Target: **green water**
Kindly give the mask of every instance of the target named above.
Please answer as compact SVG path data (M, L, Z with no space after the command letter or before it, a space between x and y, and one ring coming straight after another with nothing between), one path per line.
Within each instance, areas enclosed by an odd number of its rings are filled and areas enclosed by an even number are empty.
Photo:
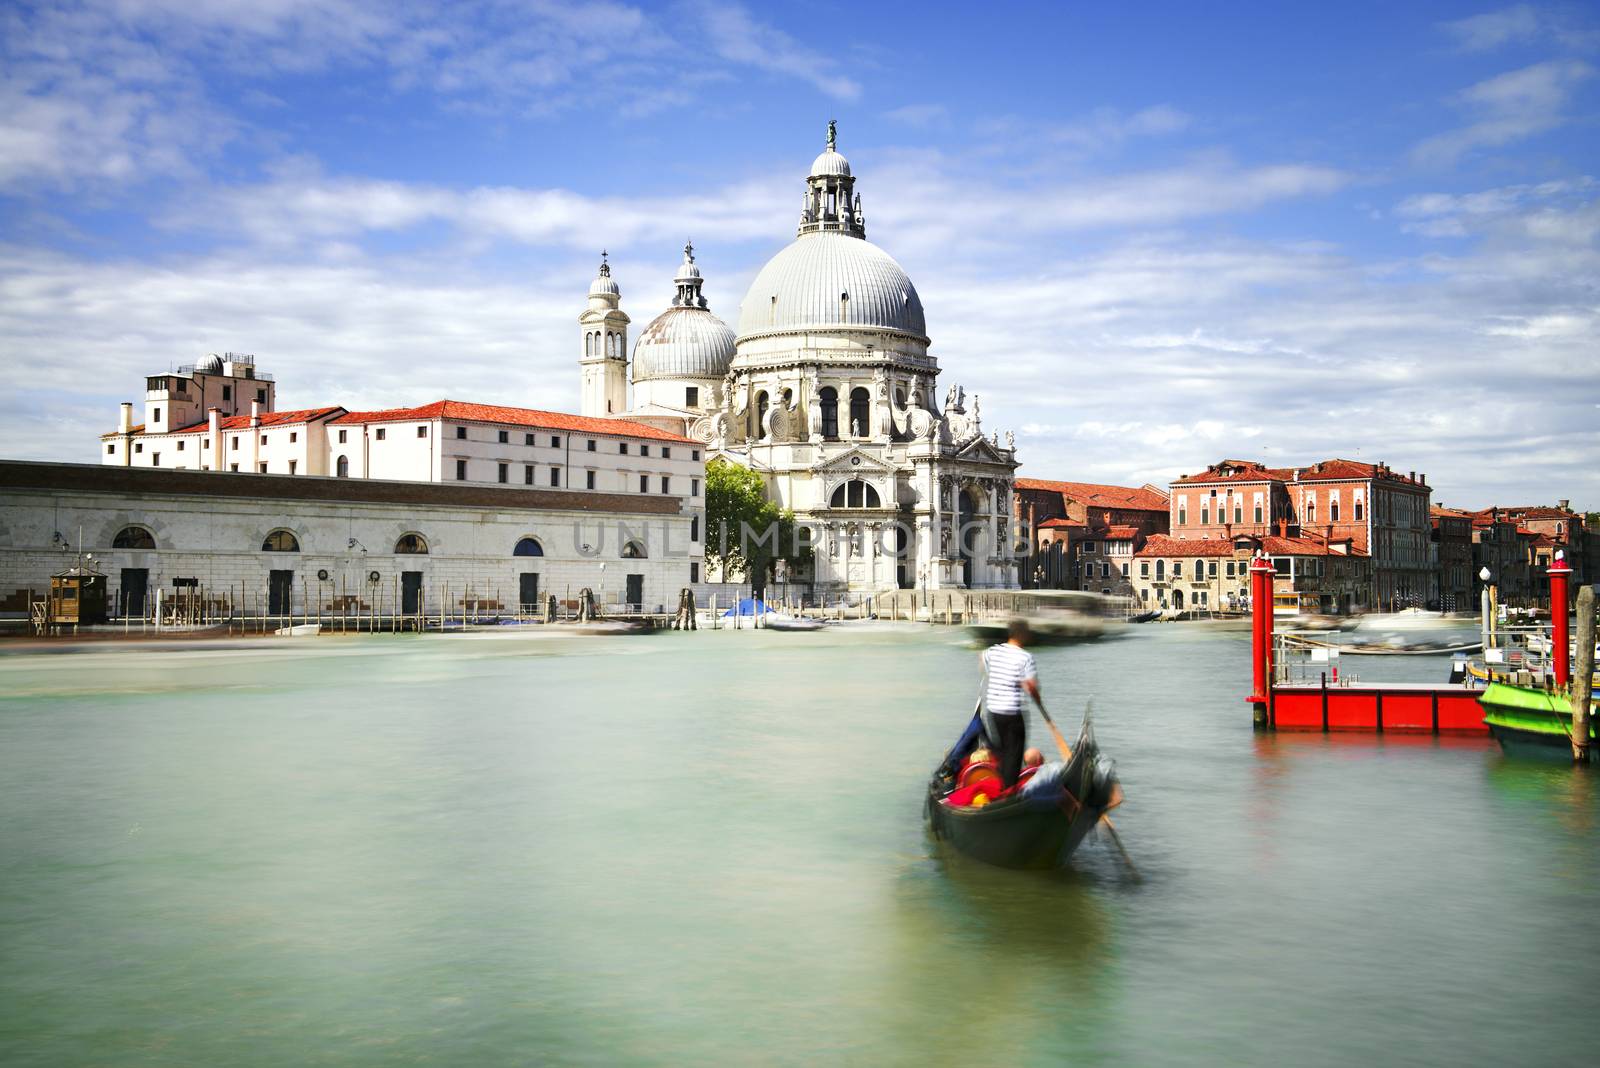
M1593 776L1506 761L1487 742L1251 735L1244 636L1167 624L1094 646L1038 651L1043 687L1059 719L1072 719L1092 694L1102 746L1118 759L1129 798L1116 820L1145 880L1130 882L1106 844L1089 841L1064 875L1006 873L942 854L923 832L919 809L926 773L963 724L975 691L975 655L942 629L860 628L817 634L707 633L626 638L451 637L257 641L246 646L0 655L0 1062L8 1065L595 1064L1574 1064L1594 1059L1588 1006L1600 977L1600 799ZM1363 677L1443 678L1440 658L1362 659Z

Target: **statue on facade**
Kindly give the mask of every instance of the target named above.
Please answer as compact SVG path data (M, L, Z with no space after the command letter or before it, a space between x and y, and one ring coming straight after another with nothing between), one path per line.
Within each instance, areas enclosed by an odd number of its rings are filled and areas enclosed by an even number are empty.
M1015 436L1013 432L1008 430L1005 434L1005 441L1007 449L1014 452L1016 447L1015 442Z

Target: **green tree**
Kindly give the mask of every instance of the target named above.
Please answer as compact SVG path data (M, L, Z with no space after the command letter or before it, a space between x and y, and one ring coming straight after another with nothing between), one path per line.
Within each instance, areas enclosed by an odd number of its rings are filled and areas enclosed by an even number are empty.
M706 529L705 556L726 575L730 570L744 571L756 592L763 591L778 559L797 567L811 558L810 546L802 542L793 511L781 509L767 498L762 478L750 468L715 458L706 467Z

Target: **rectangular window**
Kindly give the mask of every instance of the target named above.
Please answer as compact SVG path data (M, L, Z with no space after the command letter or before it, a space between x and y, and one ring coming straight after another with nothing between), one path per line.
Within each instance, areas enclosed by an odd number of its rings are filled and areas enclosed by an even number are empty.
M699 406L699 394L698 387L686 387L685 396L687 408L695 408Z
M586 471L586 488L591 490L595 488L596 474L593 470Z
M1122 578L1125 578L1129 577L1129 565L1127 562L1123 562L1120 569Z
M231 393L231 386L225 385L222 388L222 399L229 402L232 398Z
M386 440L386 428L378 428L375 432L375 436L376 440Z
M143 453L143 443L136 443L134 447L134 453Z
M160 466L161 453L155 451L152 455L152 466Z
M1091 554L1095 552L1095 542L1091 541L1085 541L1083 545L1082 551L1087 554Z
M497 481L503 484L508 482L509 472L509 464L501 462L497 466Z
M114 454L115 450L115 446L109 443L106 447L106 453L109 455Z
M455 437L458 439L467 439L467 428L464 426L457 426L455 429Z
M639 475L639 492L644 493L648 493L648 475Z
M690 539L691 542L699 542L699 516L691 516Z
M1209 525L1209 509L1207 503L1202 503L1200 515L1200 523L1202 526Z
M700 495L700 481L697 479L691 479L691 497L696 497Z
M292 475L297 473L297 460L291 459L289 462L289 473Z
M550 485L553 487L560 487L560 471L557 467L550 470Z
M419 440L427 437L427 425L419 425L416 429L416 436Z
M267 473L268 466L266 462L258 462L258 473Z
M587 439L587 451L594 452L597 450L597 443L595 439Z
M291 430L289 437L290 442L293 443L297 442L297 432Z
M661 449L660 454L662 458L670 458L671 455L670 448L663 446Z
M1186 525L1186 512L1181 505L1178 514L1177 524L1180 526Z
M337 436L337 441L342 444L347 442L347 436L348 432L344 429L339 429Z
M153 422L159 422L162 418L162 410L158 407L153 410Z
M239 466L237 463L230 463L230 472L238 472Z
M1144 561L1141 561L1140 573L1141 577L1148 578L1150 572L1148 560Z
M1102 561L1101 565L1100 576L1103 579L1109 577L1109 563Z
M266 389L262 388L257 390L256 397L257 402L263 404L267 404L267 393Z
M1242 502L1236 502L1234 509L1234 522L1237 524L1242 524L1242 517L1243 513L1242 506Z
M1217 564L1215 560L1208 562L1208 567L1207 569L1209 578L1217 578Z
M627 442L619 442L619 455L627 455L629 450Z
M536 435L532 433L526 433L524 436L524 445L529 447L536 446Z
M700 450L691 450L691 459L694 461L700 461Z
M1225 573L1227 577L1231 578L1235 576L1235 563L1230 560L1225 564Z
M467 461L464 459L457 459L455 463L456 473L456 480L466 480L467 476Z
M639 454L646 457L650 455L649 446L648 444L641 444Z
M661 476L660 482L661 488L660 493L665 494L670 493L670 480L668 476Z
M1254 507L1254 523L1260 525L1263 521L1263 511L1261 503L1257 503Z
M1363 520L1363 502L1358 498L1354 503L1354 519L1359 522Z
M1172 573L1173 577L1176 579L1181 577L1183 572L1183 563L1180 559L1173 562Z
M180 438L177 442L177 451L185 451L186 442Z
M561 440L559 436L552 436L550 440L552 448L559 448L561 444Z
M533 485L535 481L535 468L533 464L525 465L524 474L524 479L525 485Z
M260 445L267 445L267 435L263 433L260 437Z
M700 567L698 562L690 562L690 582L693 584L700 582Z
M497 443L509 443L509 431L502 430L497 432Z
M239 447L239 437L234 435L231 439L231 444L230 446L232 450L237 450Z

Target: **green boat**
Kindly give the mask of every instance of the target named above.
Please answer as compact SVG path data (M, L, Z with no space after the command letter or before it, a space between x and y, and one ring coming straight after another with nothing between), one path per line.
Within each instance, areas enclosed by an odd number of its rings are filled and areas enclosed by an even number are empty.
M1572 711L1569 699L1560 693L1492 681L1479 699L1484 710L1486 726L1507 755L1528 755L1570 760ZM1592 715L1589 727L1591 742L1596 736L1594 719ZM1597 760L1596 745L1590 744L1591 764Z

